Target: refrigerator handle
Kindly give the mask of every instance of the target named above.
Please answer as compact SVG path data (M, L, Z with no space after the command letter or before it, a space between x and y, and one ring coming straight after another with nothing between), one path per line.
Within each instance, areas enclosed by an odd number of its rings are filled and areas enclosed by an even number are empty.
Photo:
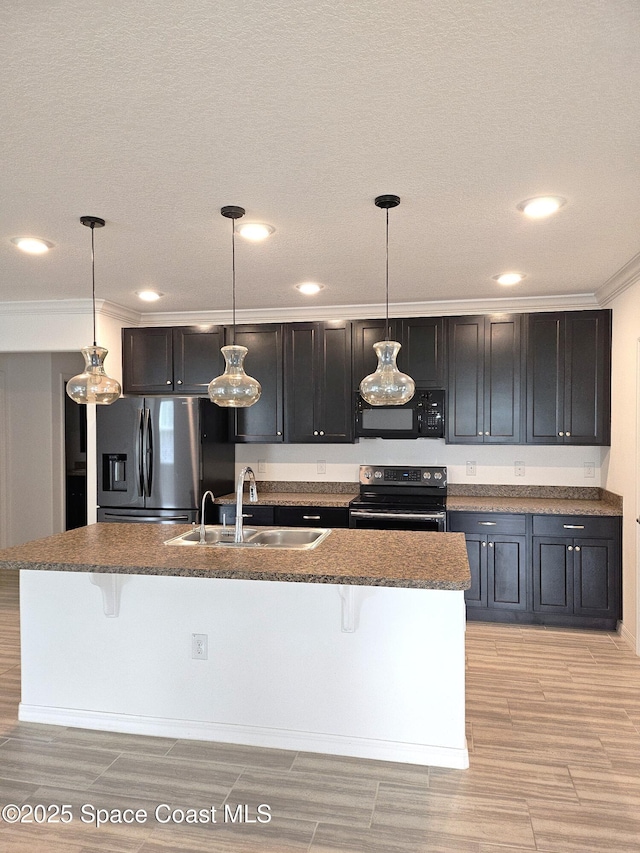
M144 459L145 457L144 469L146 497L151 497L153 470L153 436L150 409L145 408L145 450Z
M144 457L144 440L143 423L144 413L142 408L137 410L138 421L136 447L136 458L138 477L138 497L144 497L145 493L145 485L143 461Z

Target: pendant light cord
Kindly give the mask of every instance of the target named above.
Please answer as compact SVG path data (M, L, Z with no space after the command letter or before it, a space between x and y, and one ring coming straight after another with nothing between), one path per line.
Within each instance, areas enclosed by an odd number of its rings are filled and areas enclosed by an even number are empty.
M390 340L389 313L389 208L386 208L386 285L386 315L385 338L387 342Z
M95 295L95 264L94 241L94 234L95 224L91 223L91 252L92 274L92 300L93 322L93 347L97 346L96 333L96 318Z
M235 219L232 219L232 300L232 344L235 345L236 327L236 280L235 257Z

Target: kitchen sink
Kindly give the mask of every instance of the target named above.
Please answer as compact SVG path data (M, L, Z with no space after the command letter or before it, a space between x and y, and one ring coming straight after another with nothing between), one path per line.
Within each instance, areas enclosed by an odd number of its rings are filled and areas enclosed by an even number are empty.
M203 545L230 548L270 548L308 550L315 548L328 536L331 530L326 528L264 528L260 530L249 528L244 528L244 540L241 544L234 541L234 528L208 524L205 528L205 541ZM200 531L198 527L164 542L169 545L194 546L200 545Z

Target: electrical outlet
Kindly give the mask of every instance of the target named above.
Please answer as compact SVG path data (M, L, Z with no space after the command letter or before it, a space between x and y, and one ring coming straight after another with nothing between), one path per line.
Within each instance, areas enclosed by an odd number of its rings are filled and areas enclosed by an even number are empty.
M476 461L466 461L466 476L476 476Z
M207 660L208 658L208 635L204 634L198 634L194 633L192 636L192 659Z
M317 473L320 474L325 474L326 472L326 461L324 460L317 460Z
M525 476L525 461L515 461L514 464L514 473L516 477L521 477Z
M263 459L259 459L258 462L258 473L266 473L266 461Z
M594 478L595 474L595 467L594 463L590 462L584 462L584 478Z

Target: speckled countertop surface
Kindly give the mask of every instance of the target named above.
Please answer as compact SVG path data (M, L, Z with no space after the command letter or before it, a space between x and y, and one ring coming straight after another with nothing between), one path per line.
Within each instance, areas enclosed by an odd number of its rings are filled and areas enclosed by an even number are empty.
M196 546L190 547L166 546L164 541L190 529L184 525L98 523L0 551L0 569L95 572L336 584L451 590L462 590L470 587L470 575L464 533L449 533L335 529L317 548L307 551Z
M614 516L621 516L621 510L613 504L602 500L562 499L558 498L491 496L487 497L455 496L447 496L447 511L520 513L559 515Z
M348 507L351 500L357 496L357 488L352 492L347 494L337 493L295 492L265 492L260 490L260 484L258 484L258 500L256 505L310 506ZM235 494L227 494L215 499L217 504L235 504L236 500ZM248 495L245 493L245 503L248 502Z

